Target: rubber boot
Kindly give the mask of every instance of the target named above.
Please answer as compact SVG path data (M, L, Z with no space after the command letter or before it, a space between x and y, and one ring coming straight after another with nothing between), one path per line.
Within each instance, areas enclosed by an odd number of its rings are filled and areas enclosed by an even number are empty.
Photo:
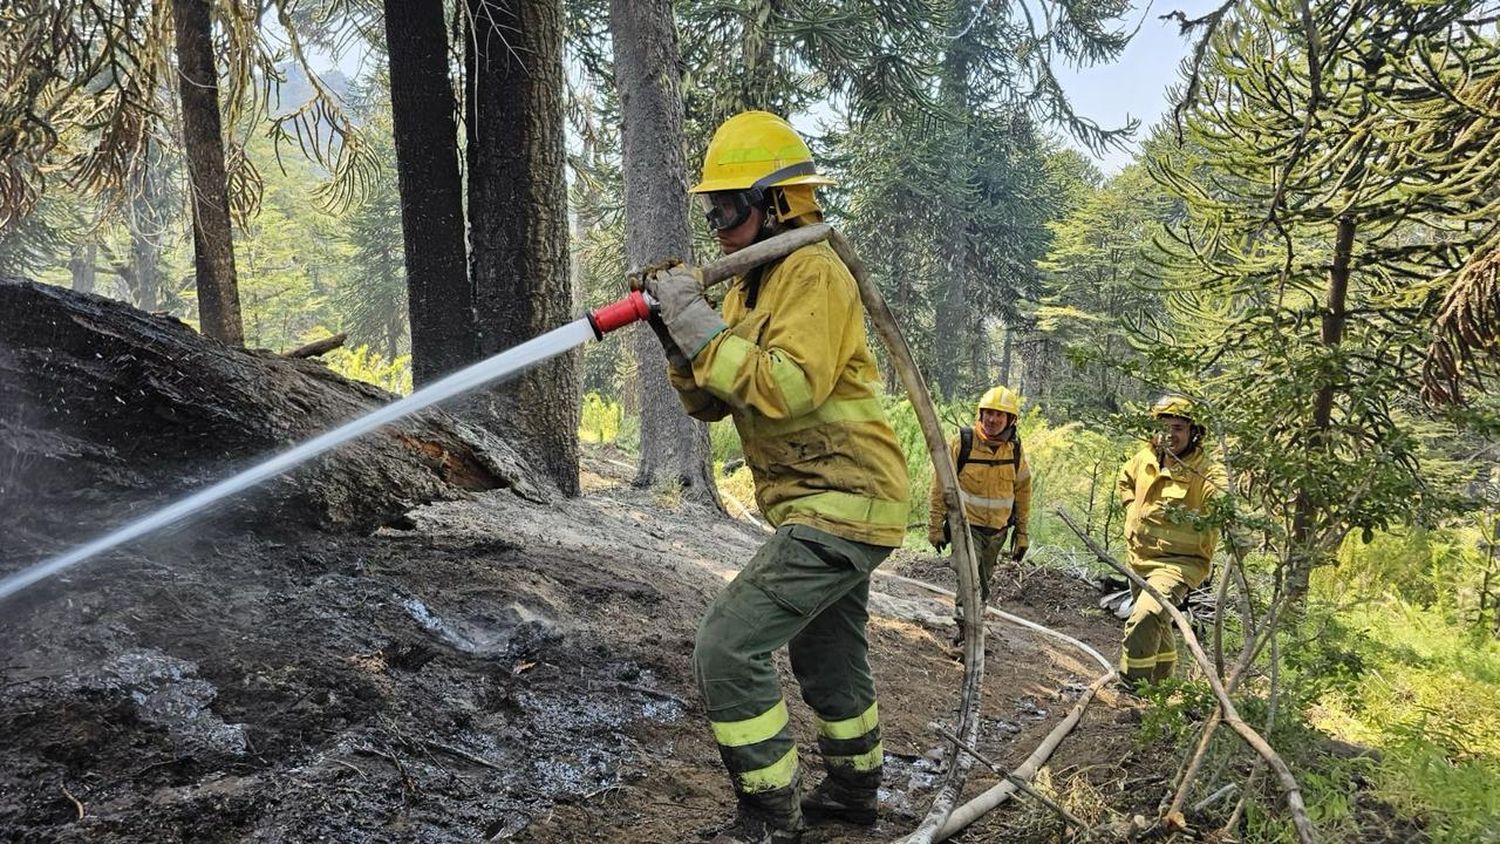
M874 825L877 819L878 791L882 775L881 768L872 771L862 772L831 770L825 780L801 799L801 809L808 822L813 823L831 820L862 826Z
M729 827L722 830L711 840L711 844L800 844L804 827L803 816L795 785L748 795L739 795L736 817Z

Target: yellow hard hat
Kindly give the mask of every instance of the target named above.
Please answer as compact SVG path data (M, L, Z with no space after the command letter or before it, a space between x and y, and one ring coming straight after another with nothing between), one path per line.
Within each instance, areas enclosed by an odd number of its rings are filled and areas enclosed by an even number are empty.
M1196 407L1191 399L1179 394L1167 394L1158 399L1151 409L1152 416L1157 418L1166 417L1178 417L1186 419L1196 424L1198 420Z
M690 189L693 194L775 187L833 185L833 181L817 173L809 148L793 127L781 117L765 111L746 111L729 118L716 131L705 154L701 181Z
M976 413L987 409L1010 414L1014 417L1019 415L1021 399L1016 392L1004 386L996 386L987 391L979 401Z

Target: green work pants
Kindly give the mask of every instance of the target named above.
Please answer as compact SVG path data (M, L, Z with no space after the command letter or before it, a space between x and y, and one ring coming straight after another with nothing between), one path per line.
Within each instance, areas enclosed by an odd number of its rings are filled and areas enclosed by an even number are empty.
M975 550L978 560L980 584L982 603L988 604L990 593L990 583L1000 555L1009 532L1008 528L994 529L979 527L970 527L976 544ZM963 600L962 589L957 589L955 601L955 620L962 626L962 614ZM955 569L959 562L953 557Z
M804 700L815 712L822 754L830 775L877 775L882 759L874 684L868 662L866 630L870 572L891 553L890 548L850 541L801 524L781 527L712 602L698 630L694 653L695 674L720 751L738 794L756 794L790 786L796 779L798 758L771 653L786 645Z
M1132 584L1133 608L1124 628L1121 656L1119 666L1122 679L1128 684L1135 685L1142 681L1158 682L1172 676L1176 662L1176 639L1169 613L1158 601ZM1190 589L1203 581L1207 575L1199 567L1170 563L1131 561L1132 569L1176 605L1180 603Z

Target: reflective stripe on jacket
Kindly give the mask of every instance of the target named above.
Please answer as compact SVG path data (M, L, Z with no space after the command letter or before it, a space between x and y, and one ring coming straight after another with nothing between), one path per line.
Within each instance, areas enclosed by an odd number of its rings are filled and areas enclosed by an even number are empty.
M1126 514L1124 530L1131 564L1173 563L1185 566L1194 571L1199 581L1207 576L1220 536L1219 527L1198 527L1193 524L1193 515L1207 515L1209 503L1226 489L1227 483L1222 468L1210 460L1201 448L1197 448L1184 461L1168 455L1164 469L1157 449L1146 447L1132 457L1121 470L1117 486Z
M1023 448L1018 466L1015 460L1015 439L991 443L981 436L976 427L968 460L957 474L966 517L973 526L1000 529L1008 524L1013 508L1016 515L1016 537L1013 544L1018 547L1026 545L1032 486L1031 469ZM940 484L934 475L930 498L929 535L941 534L946 512ZM949 442L950 458L956 466L962 439L956 434Z
M879 400L877 370L866 339L864 311L852 275L826 242L802 248L764 270L753 309L747 306L746 280L738 277L727 291L721 312L728 329L715 337L694 357L691 373L668 371L689 414L710 421L732 413L755 484L758 507L772 525L805 524L846 539L883 546L901 545L909 511L906 463Z

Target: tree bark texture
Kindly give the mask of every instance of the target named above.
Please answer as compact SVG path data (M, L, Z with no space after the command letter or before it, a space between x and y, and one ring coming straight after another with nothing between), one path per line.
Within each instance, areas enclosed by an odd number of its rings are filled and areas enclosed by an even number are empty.
M0 495L10 525L39 530L49 525L68 527L51 535L78 535L77 521L90 528L115 523L189 490L198 488L397 398L370 385L344 379L314 360L289 360L268 352L229 348L201 336L173 318L149 314L118 301L20 280L0 278ZM346 444L300 468L237 497L215 511L215 518L269 529L307 525L364 532L396 520L418 503L462 498L474 490L507 488L540 499L531 469L500 439L437 410L426 410Z
M480 355L491 355L571 321L579 309L570 279L563 132L562 12L559 0L520 0L507 4L467 0L471 31L466 43L466 123L468 134L468 187L472 275ZM566 494L578 493L578 352L559 356L476 398L473 408L484 415Z
M428 383L478 358L472 287L468 272L455 102L449 68L446 24L442 0L385 0L385 20L391 82L392 111L407 283L414 385Z
M949 160L946 175L949 195L943 206L949 217L944 271L936 299L934 350L935 381L944 400L956 400L966 380L961 377L967 362L965 335L970 329L968 316L973 306L967 295L971 255L965 237L967 226L962 209L957 207L962 187L968 184L972 175L967 155L956 152ZM964 33L951 41L942 61L938 95L955 116L969 114L971 90L969 78L976 48L973 39L971 2L965 0L954 5L949 15L954 31ZM968 150L970 128L965 124L943 126L960 150Z
M243 332L236 277L223 137L212 35L211 0L172 0L183 126L184 148L189 167L196 278L201 332L228 345L243 345Z
M687 191L678 44L670 0L612 0L610 15L616 84L621 102L627 263L636 268L671 259L691 261L691 234L687 218ZM723 509L711 474L708 425L686 415L668 381L660 342L646 325L634 327L631 339L638 362L637 384L641 423L640 460L636 483L647 487L663 480L680 483L685 496Z

